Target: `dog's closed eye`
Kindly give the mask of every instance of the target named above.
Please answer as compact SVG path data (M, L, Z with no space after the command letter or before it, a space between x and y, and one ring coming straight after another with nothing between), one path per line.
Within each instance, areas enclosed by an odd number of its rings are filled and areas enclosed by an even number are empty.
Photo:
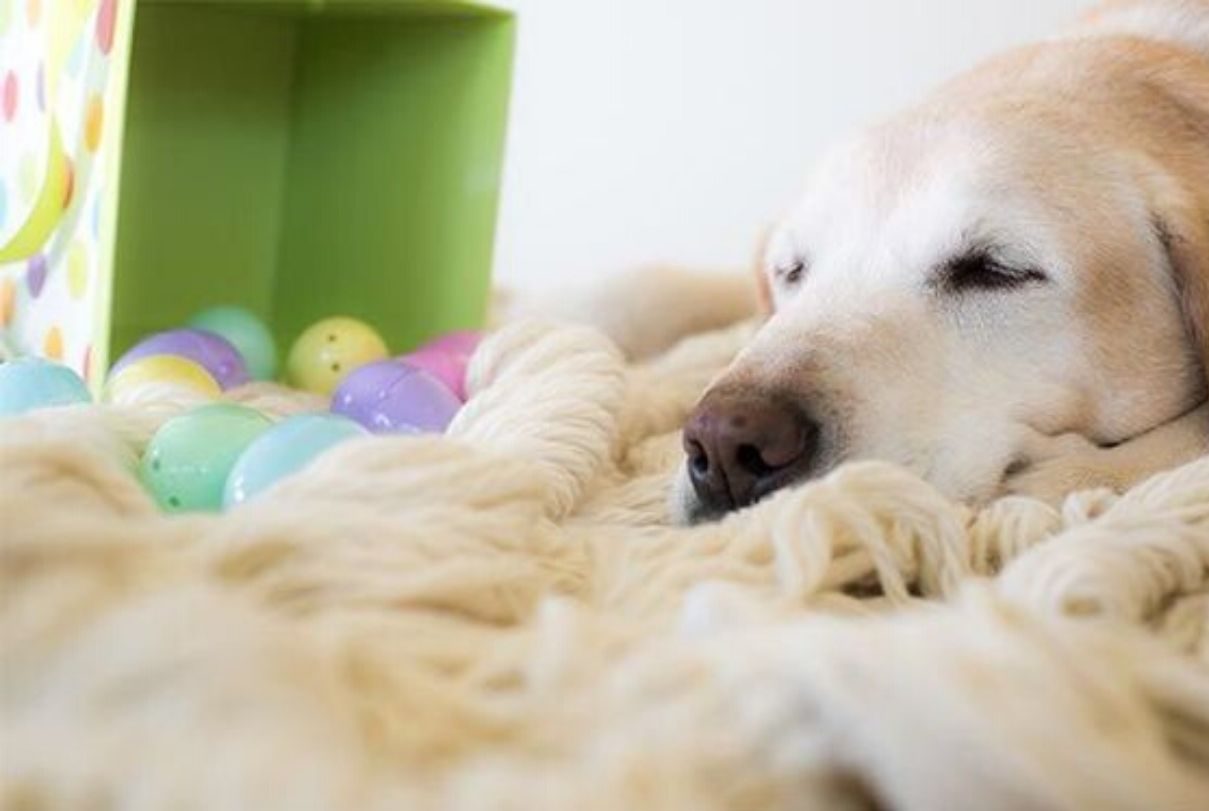
M1048 281L1048 277L1043 271L1030 267L1018 267L1008 264L998 257L992 249L985 247L977 247L964 252L943 265L933 279L934 286L944 293L964 293L978 291L1001 291L1019 288L1030 284Z
M801 282L806 270L806 262L802 259L798 258L774 268L774 275L778 283L786 287L793 287L797 285Z

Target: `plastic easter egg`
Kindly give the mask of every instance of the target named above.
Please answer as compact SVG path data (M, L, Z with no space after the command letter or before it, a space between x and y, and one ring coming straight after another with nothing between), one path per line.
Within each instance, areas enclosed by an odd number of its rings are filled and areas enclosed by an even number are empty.
M246 364L239 352L229 341L217 334L197 329L178 329L155 334L143 340L123 355L112 368L111 373L116 373L137 360L156 355L177 355L198 363L225 389L244 384L250 380Z
M221 394L221 387L208 371L195 361L176 355L154 355L130 362L111 375L105 386L103 397L105 401L121 405L130 405L165 400L194 399L217 399Z
M74 371L63 365L33 357L10 361L0 364L0 415L14 415L40 408L85 403L92 399L85 383Z
M482 339L482 332L466 330L468 331L457 331L444 334L422 345L419 351L435 350L459 356L467 360L476 350Z
M443 351L439 349L421 349L400 357L398 361L420 369L437 379L461 401L465 402L465 379L468 358Z
M331 447L347 440L368 435L367 431L355 422L343 416L327 413L298 414L279 423L258 437L243 453L236 462L226 482L223 500L224 506L238 505L259 494L280 480L302 469L315 458Z
M218 511L222 506L225 483L235 462L249 445L273 425L269 418L250 408L232 403L216 403L202 406L168 421L159 428L146 449L140 464L139 475L145 487L165 511Z
M250 376L257 380L272 380L277 369L277 350L272 334L264 322L249 310L235 306L218 306L201 311L188 321L187 326L219 335L235 347L244 360Z
M399 359L419 367L432 374L442 381L462 400L466 401L466 372L469 361L482 339L482 333L475 331L458 331L444 334L426 343L413 352Z
M376 331L364 323L353 318L335 317L317 322L302 333L292 346L287 363L287 374L290 382L297 387L323 395L331 394L346 374L363 365L385 358L387 354L386 344Z
M443 432L461 406L461 401L439 379L420 368L393 360L386 360L366 365L348 375L333 395L331 411L351 418L374 433L414 433Z

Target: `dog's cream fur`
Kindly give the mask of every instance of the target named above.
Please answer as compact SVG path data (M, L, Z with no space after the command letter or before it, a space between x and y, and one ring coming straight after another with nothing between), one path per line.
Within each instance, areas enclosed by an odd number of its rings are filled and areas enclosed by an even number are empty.
M1076 487L1121 486L1207 451L1209 440L1205 364L1209 351L1209 0L1110 3L1097 9L1076 28L1052 40L1006 54L944 86L932 98L843 144L823 160L805 195L769 236L761 272L772 311L768 322L717 384L789 393L822 422L821 455L812 476L848 459L877 458L898 462L921 473L954 497L979 501L1010 491L1054 500ZM1008 266L1041 270L1048 279L1007 290L945 291L935 284L946 263L974 244L991 244ZM677 496L685 516L695 512L695 496L682 475Z

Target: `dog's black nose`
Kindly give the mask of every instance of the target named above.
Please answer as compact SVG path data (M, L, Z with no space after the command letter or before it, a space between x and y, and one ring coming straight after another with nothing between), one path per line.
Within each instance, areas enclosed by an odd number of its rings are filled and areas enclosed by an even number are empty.
M721 388L709 391L688 421L683 436L691 482L706 511L716 514L746 506L802 477L811 469L817 451L819 428L801 409L780 398L740 389Z

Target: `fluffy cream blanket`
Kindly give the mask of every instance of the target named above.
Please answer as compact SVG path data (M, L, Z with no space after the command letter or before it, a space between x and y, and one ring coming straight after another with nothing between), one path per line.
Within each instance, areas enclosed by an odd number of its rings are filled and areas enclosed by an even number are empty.
M8 809L665 809L1209 809L1209 460L1164 475L1123 496L1085 492L1059 510L1016 498L973 513L906 472L881 464L852 464L820 482L786 492L716 525L676 529L663 522L668 473L679 455L675 430L702 387L744 339L744 327L701 336L642 366L630 366L599 332L529 323L508 327L484 345L471 367L473 398L445 438L374 438L343 445L264 497L224 516L168 518L158 514L129 471L152 430L181 405L50 410L0 424L2 715L0 807ZM290 393L250 387L236 396L278 414L314 405Z

